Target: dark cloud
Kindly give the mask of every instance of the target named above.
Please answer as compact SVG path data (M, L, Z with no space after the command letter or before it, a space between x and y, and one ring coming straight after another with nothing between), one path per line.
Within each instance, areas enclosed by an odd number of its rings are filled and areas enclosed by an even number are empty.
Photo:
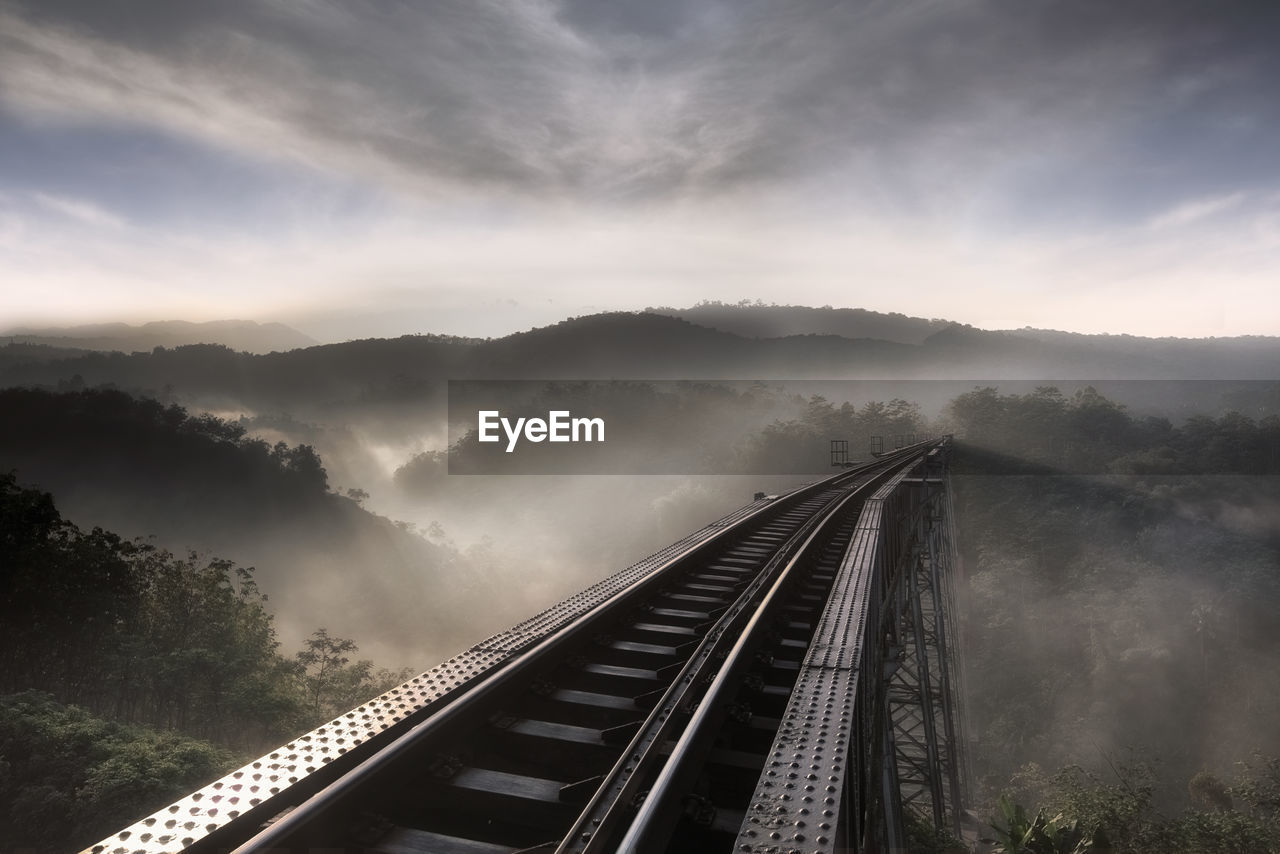
M615 35L667 39L678 38L689 29L698 25L700 16L700 5L682 0L649 0L639 3L628 0L563 0L558 18L572 28L583 31Z
M162 0L40 0L15 4L28 19L43 26L69 27L97 37L148 50L169 51L182 42L184 35L214 26L262 25L258 4L236 0L214 3L175 3Z
M743 186L771 186L806 176L835 175L825 187L891 206L930 205L998 185L1012 215L1060 190L1085 208L1154 210L1188 195L1226 190L1280 169L1272 140L1280 118L1271 89L1280 75L1275 4L1181 2L842 2L807 0L777 3L584 0L511 4L466 0L434 2L227 2L196 4L43 0L12 7L0 68L0 93L23 109L100 112L339 172L366 173L416 192L481 185L536 196L619 198L715 194Z

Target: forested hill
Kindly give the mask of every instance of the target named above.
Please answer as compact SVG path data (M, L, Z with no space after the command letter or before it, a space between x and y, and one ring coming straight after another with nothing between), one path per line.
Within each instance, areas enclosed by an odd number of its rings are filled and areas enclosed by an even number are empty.
M356 500L330 492L322 461L310 446L274 445L245 437L243 428L207 415L194 417L177 407L105 389L63 393L24 389L0 390L0 473L13 469L19 483L52 491L64 513L80 525L101 526L129 536L154 534L156 543L181 554L192 548L259 568L258 583L270 595L285 639L294 642L321 624L342 635L360 637L376 625L383 645L366 647L374 657L396 665L434 661L473 637L476 627L465 624L458 607L483 594L483 580L468 576L456 565L458 555L361 508ZM418 649L413 662L387 657Z
M950 379L1272 379L1280 359L1280 338L1185 340L1098 336L1049 338L980 330L953 324L938 328L917 344L825 334L753 339L652 313L614 313L576 318L543 328L486 341L430 335L364 340L254 356L217 346L190 346L129 355L97 353L40 362L30 348L0 347L0 385L110 384L160 394L168 387L209 408L220 400L273 409L422 400L443 392L443 379L600 378L688 379L907 378Z
M707 301L688 308L658 307L646 309L653 313L679 318L696 324L750 338L771 338L801 335L832 335L847 338L869 338L908 344L921 344L931 335L951 325L948 321L907 316L899 313L882 313L864 309L735 303Z
M354 660L357 644L319 628L295 655L280 649L268 603L255 583L253 571L222 559L179 556L101 529L85 531L63 518L50 494L19 486L12 474L0 473L0 623L7 632L0 656L0 843L4 851L74 852L208 782L264 750L294 737L402 681L411 674L378 669L369 659Z
M258 353L288 350L318 344L314 339L280 323L262 323L240 320L222 320L196 323L185 321L162 321L136 325L113 323L47 328L13 328L0 333L0 343L19 343L91 350L130 352L150 350L158 346L171 347L200 343L224 345L237 350Z

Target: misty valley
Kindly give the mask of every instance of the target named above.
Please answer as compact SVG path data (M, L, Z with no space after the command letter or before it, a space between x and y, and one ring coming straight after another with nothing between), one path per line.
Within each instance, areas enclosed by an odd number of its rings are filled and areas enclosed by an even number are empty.
M989 842L918 831L910 851L1266 851L1280 848L1280 387L1276 339L1198 341L997 333L898 315L709 304L690 310L590 316L498 339L413 336L312 346L286 335L287 351L252 353L192 339L127 354L53 335L0 346L0 613L7 639L0 662L0 834L13 848L55 852L82 848L234 768L657 551L765 493L778 494L830 472L830 439L849 439L851 456L870 460L871 437L956 436L951 475L964 576L959 589L972 812Z

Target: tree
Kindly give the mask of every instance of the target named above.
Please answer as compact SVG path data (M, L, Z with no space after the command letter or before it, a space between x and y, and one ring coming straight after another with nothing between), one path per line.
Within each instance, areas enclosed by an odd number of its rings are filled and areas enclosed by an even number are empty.
M1105 833L1099 829L1090 834L1085 831L1078 820L1069 820L1062 814L1047 819L1042 808L1032 819L1022 806L1003 796L998 800L1002 818L994 819L991 825L996 834L996 851L1005 854L1084 854L1088 852L1101 852L1110 850Z
M0 697L0 817L0 834L5 850L77 850L115 830L129 818L152 811L235 766L237 760L231 753L214 745L174 734L127 726L97 718L81 707L60 704L47 694L31 691Z
M318 714L323 710L336 709L335 701L349 693L352 682L358 683L367 677L372 668L372 662L360 661L350 667L348 653L354 653L358 648L353 640L330 636L324 627L315 631L303 649L294 656L300 668L299 675L307 701L313 713Z
M1005 403L995 387L978 387L952 400L948 407L950 413L958 425L958 432L968 441L984 445L996 445L1003 444L1006 438L1005 421Z

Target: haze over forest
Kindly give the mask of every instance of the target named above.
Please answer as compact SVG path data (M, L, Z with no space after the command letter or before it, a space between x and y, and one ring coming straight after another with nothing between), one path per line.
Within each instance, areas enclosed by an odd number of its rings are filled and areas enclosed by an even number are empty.
M130 411L126 396L72 402L67 397L10 407L8 458L24 480L51 490L73 520L133 535L153 535L172 550L196 548L264 569L260 581L273 598L291 640L304 638L316 620L292 611L323 610L331 592L358 587L344 566L370 566L363 553L384 555L374 564L411 574L413 565L471 558L487 569L472 575L471 585L512 558L508 550L538 542L532 565L557 571L526 573L526 600L512 603L484 624L491 630L665 544L690 526L731 509L755 489L748 483L678 477L662 482L558 478L554 522L527 499L547 488L539 479L441 476L451 436L446 380L630 380L619 396L636 395L648 380L738 381L701 390L658 385L649 412L621 410L620 425L635 424L635 447L611 446L650 461L662 445L692 448L670 472L823 471L827 436L818 436L780 467L761 466L766 453L751 448L766 427L804 417L815 394L857 407L900 399L915 405L867 428L890 435L948 427L947 404L978 385L994 384L1007 394L1053 383L1067 395L1091 385L1138 416L1182 419L1237 410L1257 420L1276 413L1280 398L1271 379L1280 360L1280 338L1174 339L1066 335L1045 331L987 331L939 320L846 309L705 303L689 308L586 316L493 340L431 335L362 340L252 354L215 343L231 327L262 342L268 331L249 324L164 325L174 345L132 349L138 339L117 328L119 347L106 350L101 328L41 331L54 344L10 343L0 346L0 383L8 387L40 387L64 393L105 388L226 420L243 439L313 449L325 474L316 485L343 498L324 511L360 521L348 536L307 516L215 467L195 470L179 448L165 461L162 441L134 431L111 439L111 418L151 418ZM392 658L396 666L426 666L463 641L440 631L434 640L393 628L413 623L411 599L390 588L384 594L405 616L382 621L359 618L362 608L344 608L333 628ZM586 537L603 524L600 498L622 486L639 520L665 519L607 537ZM276 565L306 566L314 584L275 585L297 574ZM591 390L576 404L606 410L619 405ZM136 461L127 465L111 442L131 443ZM852 435L855 453L865 450L866 436ZM272 327L269 334L291 341L287 328ZM174 503L174 490L198 493ZM367 509L400 523L376 522ZM436 643L425 656L412 646Z

